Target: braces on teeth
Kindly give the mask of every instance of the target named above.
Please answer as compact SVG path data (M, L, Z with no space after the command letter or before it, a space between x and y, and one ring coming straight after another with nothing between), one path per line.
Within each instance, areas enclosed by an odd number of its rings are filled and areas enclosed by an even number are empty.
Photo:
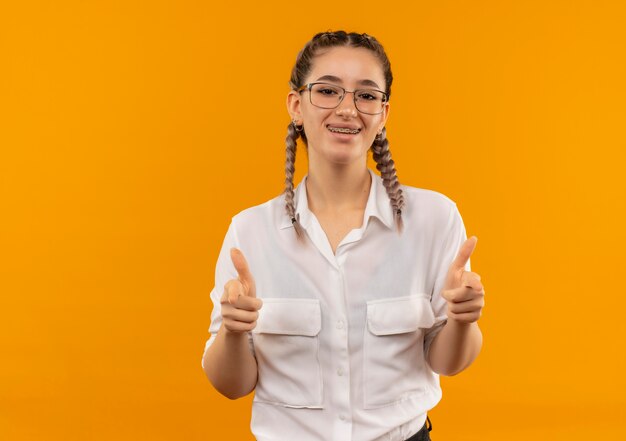
M338 128L328 127L329 130L334 132L347 133L352 133L354 134L359 133L360 129L356 129Z

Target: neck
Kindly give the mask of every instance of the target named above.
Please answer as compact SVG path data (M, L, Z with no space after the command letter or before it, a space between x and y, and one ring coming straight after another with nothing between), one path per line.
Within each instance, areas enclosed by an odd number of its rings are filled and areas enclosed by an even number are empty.
M352 210L364 210L369 196L371 181L371 177L367 167L360 163L354 163L349 165L322 167L312 167L310 163L306 183L307 198L310 210L315 213L320 212L335 213L339 214Z

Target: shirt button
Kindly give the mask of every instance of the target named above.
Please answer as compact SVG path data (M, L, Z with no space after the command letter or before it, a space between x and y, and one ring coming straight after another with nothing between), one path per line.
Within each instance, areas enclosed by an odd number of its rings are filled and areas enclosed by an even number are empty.
M338 368L337 370L337 374L340 376L342 376L344 374L344 370L342 368Z
M336 325L337 329L343 329L344 327L344 322L341 320L339 320Z
M346 420L346 416L342 414L340 416L339 414L339 418L341 421L345 421Z

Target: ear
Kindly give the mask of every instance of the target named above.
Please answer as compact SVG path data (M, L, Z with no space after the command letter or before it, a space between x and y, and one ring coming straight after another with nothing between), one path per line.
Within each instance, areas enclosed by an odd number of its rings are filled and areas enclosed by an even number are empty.
M300 104L301 106L301 95L297 92L292 90L288 93L287 98L286 105L287 103L287 109L291 119L301 122L302 118Z
M378 128L378 132L383 131L381 130L385 127L389 114L390 110L390 106L389 102L386 102L383 109L384 109L381 115L381 121Z

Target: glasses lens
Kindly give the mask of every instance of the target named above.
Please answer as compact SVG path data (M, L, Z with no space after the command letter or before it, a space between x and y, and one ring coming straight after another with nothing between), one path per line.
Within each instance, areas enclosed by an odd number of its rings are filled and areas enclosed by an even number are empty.
M316 106L324 108L333 108L337 106L341 100L344 90L338 87L328 84L314 84L311 88L310 96L311 98L311 103Z
M377 114L381 112L383 108L384 99L385 95L381 92L377 90L359 90L355 92L356 106L358 110L364 113L373 114Z

